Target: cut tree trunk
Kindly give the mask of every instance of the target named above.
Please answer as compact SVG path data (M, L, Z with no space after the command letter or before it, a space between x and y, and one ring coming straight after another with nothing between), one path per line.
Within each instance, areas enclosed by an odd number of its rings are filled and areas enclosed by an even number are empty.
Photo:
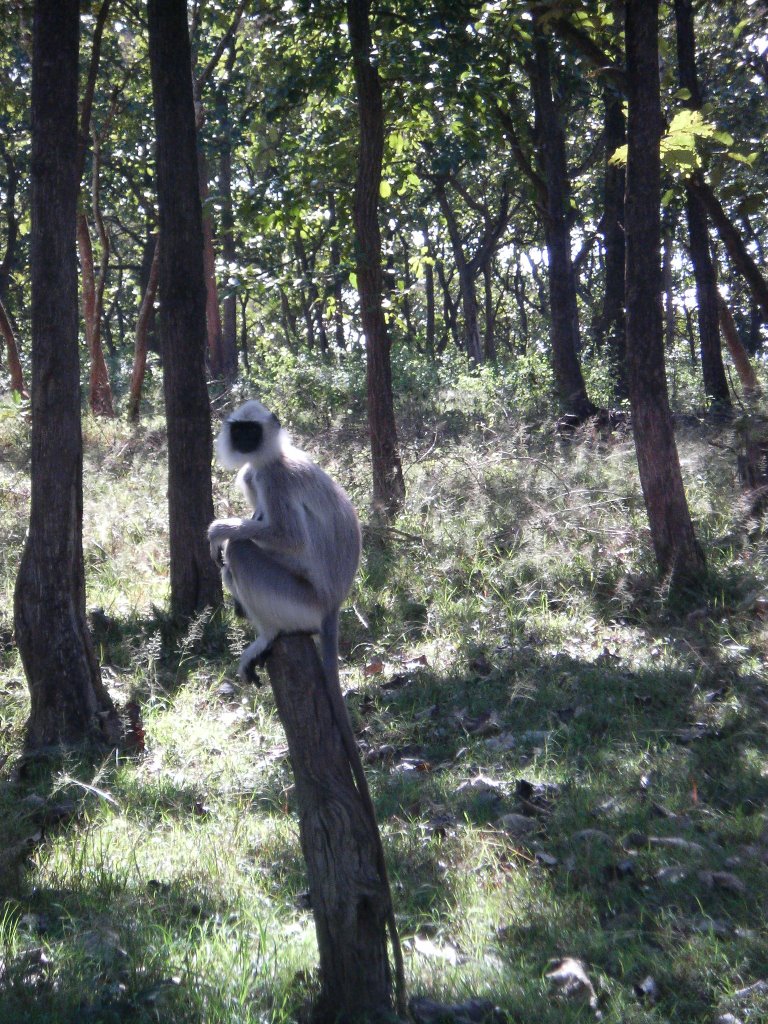
M79 0L65 0L52 4L37 0L34 11L32 74L32 124L31 195L32 371L31 506L29 528L15 589L14 620L16 638L30 690L31 706L25 743L31 749L88 743L115 745L120 737L120 722L102 680L86 621L82 531L83 502L76 246L77 162L77 111Z
M659 573L675 587L697 586L705 566L703 552L696 540L685 495L669 405L665 368L661 303L660 146L662 119L659 93L658 42L658 0L626 0L626 42L628 93L628 143L626 217L627 357L632 421L639 471Z
M290 752L299 811L300 840L306 864L319 953L321 992L314 1016L316 1023L391 1019L393 1012L393 981L387 953L387 922L392 902L388 886L378 867L378 829L355 786L347 754L326 689L326 683L312 638L295 634L276 639L267 660L267 669Z

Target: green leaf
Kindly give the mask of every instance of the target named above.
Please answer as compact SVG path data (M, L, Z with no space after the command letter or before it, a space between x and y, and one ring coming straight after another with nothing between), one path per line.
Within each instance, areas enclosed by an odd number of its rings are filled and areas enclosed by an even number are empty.
M661 204L662 208L666 208L669 205L673 198L675 193L674 189L668 189L663 195L661 199Z
M357 274L354 272L350 272L349 277L349 282L352 288L357 289L358 285Z
M609 163L614 166L625 166L627 162L628 148L627 144L617 148L609 159Z
M392 187L390 183L383 180L380 185L379 194L381 199L386 199L390 197L392 191Z

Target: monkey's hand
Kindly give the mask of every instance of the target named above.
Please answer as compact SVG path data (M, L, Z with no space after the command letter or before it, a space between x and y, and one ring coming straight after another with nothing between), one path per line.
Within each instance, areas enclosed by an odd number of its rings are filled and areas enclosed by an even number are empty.
M243 520L233 517L225 519L216 520L208 527L208 538L211 556L215 562L220 563L222 550L227 542L238 537Z

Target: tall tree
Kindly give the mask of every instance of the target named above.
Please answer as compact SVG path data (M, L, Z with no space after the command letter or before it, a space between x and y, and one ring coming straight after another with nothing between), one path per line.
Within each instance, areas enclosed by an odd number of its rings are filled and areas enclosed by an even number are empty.
M659 571L677 587L696 583L704 567L704 556L695 536L687 504L671 419L665 370L661 302L660 142L663 129L659 90L658 37L658 0L626 0L626 55L628 94L626 210L626 287L628 379L633 428L639 472Z
M571 212L564 132L552 88L551 61L551 46L542 29L538 28L534 37L532 57L526 62L533 94L538 157L546 190L546 204L542 211L548 258L549 299L550 303L550 333L554 374L562 410L583 419L594 414L597 410L589 398L579 361L580 339L576 291L576 274L571 253Z
M493 350L493 345L484 347L481 339L476 282L477 277L488 270L495 249L507 225L509 217L509 189L506 177L502 182L498 211L494 214L487 203L472 197L456 178L450 179L445 176L435 179L435 195L446 222L459 278L459 286L464 316L465 341L467 354L471 362L476 365L483 362L489 347ZM481 219L482 226L479 231L475 250L470 257L466 252L467 244L461 233L457 216L450 202L447 190L448 181ZM491 351L490 358L495 356Z
M5 308L0 299L0 334L5 342L7 353L7 360L12 390L22 395L26 394L21 364L13 326Z
M716 274L711 254L706 210L701 198L689 185L686 189L686 208L689 230L690 252L695 277L702 371L705 392L712 403L714 412L726 413L731 407L730 393L723 363L720 336ZM693 110L701 110L702 97L697 74L693 6L691 0L674 0L679 80L681 88L687 91L686 106ZM701 171L695 171L693 176L701 178Z
M112 392L102 344L101 326L104 308L104 291L109 258L109 241L101 212L100 199L100 139L94 131L93 136L91 205L100 245L99 269L96 273L90 230L84 206L79 210L77 221L77 241L80 254L82 281L83 315L86 339L90 358L89 379L89 405L93 415L114 416ZM78 140L78 180L82 177L91 129L93 102L101 55L102 38L111 0L103 0L95 22L89 68L80 113Z
M603 84L603 99L605 123L605 164L603 184L603 218L602 222L605 259L604 299L596 331L598 344L606 344L615 367L615 390L617 399L625 399L628 395L626 379L626 329L624 299L625 247L624 218L625 166L610 161L615 150L626 144L626 127L622 98L611 82Z
M405 491L394 412L391 366L391 344L382 304L381 234L378 218L378 206L381 181L384 141L384 120L381 84L374 60L370 22L370 0L347 0L347 17L357 97L360 137L354 207L357 282L366 349L368 414L373 474L373 506L389 515L396 512L403 503Z
M192 84L191 60L186 0L149 0L148 9L151 74L157 142L157 186L161 243L159 261L160 321L168 443L171 609L175 616L186 617L221 600L220 576L207 548L206 529L213 518L211 471L212 445L210 411L205 374L206 322L206 292L203 268L203 239Z
M37 1L34 10L32 99L31 252L32 296L32 487L29 529L15 590L15 631L31 695L31 709L26 738L29 748L94 741L115 742L120 734L116 713L103 683L86 622L82 530L82 448L78 336L77 266L75 245L78 184L77 159L77 115L79 0Z

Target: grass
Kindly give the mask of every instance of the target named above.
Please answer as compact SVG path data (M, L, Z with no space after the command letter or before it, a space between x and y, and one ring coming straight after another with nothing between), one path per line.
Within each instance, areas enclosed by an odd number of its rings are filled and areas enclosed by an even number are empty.
M459 384L419 413L412 393L402 434L409 500L392 530L366 524L364 562L342 622L343 684L372 787L390 869L411 994L451 1003L486 997L517 1022L710 1023L728 1011L744 1021L766 1019L768 996L751 984L767 978L768 823L766 545L759 532L746 542L732 457L714 427L685 426L678 437L689 499L710 567L702 592L686 605L672 603L655 580L631 440L622 434L561 441L544 421L503 415L490 399L484 419L475 381L464 405ZM93 630L106 681L118 702L139 701L148 742L145 755L93 764L73 757L19 768L27 689L11 636L10 608L28 501L25 419L1 416L0 593L0 805L5 837L0 859L0 1022L174 1022L238 1024L303 1020L316 986L316 948L296 821L290 764L270 692L235 681L236 653L248 638L231 614L203 617L179 637L162 612L168 597L162 424L86 423L85 553ZM311 431L305 416L297 437L345 484L366 519L367 459L359 412L354 408ZM594 989L595 1003L559 992L546 974L566 956L581 961ZM216 514L238 509L230 478L216 479Z

